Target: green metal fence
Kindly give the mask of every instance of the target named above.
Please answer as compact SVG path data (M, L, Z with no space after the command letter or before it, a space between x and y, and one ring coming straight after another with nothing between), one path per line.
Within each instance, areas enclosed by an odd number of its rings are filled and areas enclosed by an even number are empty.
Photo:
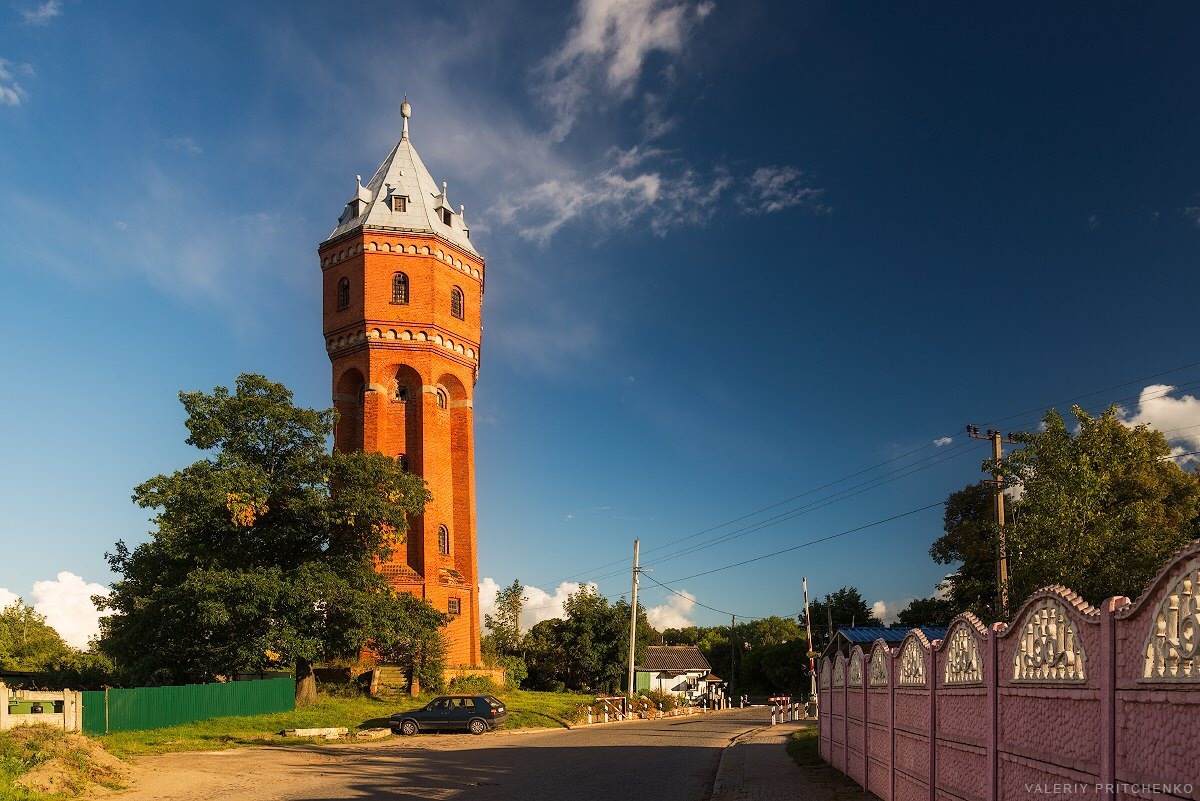
M291 677L265 680L193 685L120 689L84 692L82 724L84 732L94 734L159 728L218 717L266 714L294 710L295 682Z

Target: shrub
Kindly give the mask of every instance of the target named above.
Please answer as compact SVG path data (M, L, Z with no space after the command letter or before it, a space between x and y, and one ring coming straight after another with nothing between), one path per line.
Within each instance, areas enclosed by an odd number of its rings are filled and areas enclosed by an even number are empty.
M635 708L640 709L639 703L644 699L648 702L651 711L658 711L660 705L663 712L670 712L680 705L680 698L674 694L659 690L654 690L641 693L638 698L633 698Z
M505 687L508 689L518 689L528 676L528 670L524 660L517 656L501 657L498 661L500 665L505 671Z
M490 677L476 674L454 677L449 683L449 692L464 694L494 694L500 690Z

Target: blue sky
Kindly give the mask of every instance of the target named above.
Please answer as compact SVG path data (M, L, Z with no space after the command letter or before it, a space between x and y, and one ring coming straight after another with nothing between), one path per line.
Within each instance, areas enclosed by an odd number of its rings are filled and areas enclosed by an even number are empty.
M413 102L412 140L433 174L462 204L488 268L481 378L475 390L480 574L496 583L527 582L536 616L552 615L568 581L594 580L613 598L628 591L627 561L636 535L651 576L713 608L747 617L798 611L802 574L815 595L852 583L893 612L910 598L929 594L945 571L926 556L942 519L937 507L753 564L695 575L931 505L978 478L986 446L963 439L966 422L1030 428L1049 404L1081 397L1089 408L1121 399L1129 417L1174 433L1181 452L1200 449L1199 365L1193 307L1200 285L1200 107L1195 47L1200 11L1184 4L1147 8L1114 4L1003 5L585 0L557 3L113 3L19 0L0 8L0 231L8 296L0 405L8 449L0 465L4 541L0 596L24 595L68 627L97 585L112 581L102 554L118 539L141 542L149 526L128 498L135 483L191 462L176 392L229 383L248 370L285 382L307 406L329 405L329 363L322 343L316 246L333 228L357 174L371 175L399 136L403 93ZM729 619L645 582L642 598L661 625ZM677 550L734 532L740 536L668 560ZM801 494L885 462L885 466L807 495Z

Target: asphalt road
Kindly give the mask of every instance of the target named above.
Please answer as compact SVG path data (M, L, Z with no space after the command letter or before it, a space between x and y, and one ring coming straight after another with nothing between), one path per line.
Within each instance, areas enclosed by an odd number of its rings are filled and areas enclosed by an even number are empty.
M722 750L736 737L769 721L764 707L653 721L636 721L570 730L533 730L489 733L481 736L450 734L422 735L363 745L244 749L218 752L163 755L138 759L134 787L112 795L124 801L194 801L225 798L252 801L332 801L336 799L434 799L514 801L708 801Z

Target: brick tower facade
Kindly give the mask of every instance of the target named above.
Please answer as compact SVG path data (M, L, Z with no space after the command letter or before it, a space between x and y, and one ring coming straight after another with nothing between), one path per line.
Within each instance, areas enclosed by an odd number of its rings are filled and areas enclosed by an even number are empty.
M472 245L462 206L456 210L448 203L446 183L437 186L414 149L408 135L409 104L404 102L402 137L365 187L360 181L331 235L318 247L322 271L324 336L332 365L333 400L338 413L334 449L378 451L399 459L408 470L424 478L433 496L422 516L411 520L407 539L380 568L392 587L425 599L452 618L445 630L448 666L481 665L474 477L473 392L479 368L484 261Z

